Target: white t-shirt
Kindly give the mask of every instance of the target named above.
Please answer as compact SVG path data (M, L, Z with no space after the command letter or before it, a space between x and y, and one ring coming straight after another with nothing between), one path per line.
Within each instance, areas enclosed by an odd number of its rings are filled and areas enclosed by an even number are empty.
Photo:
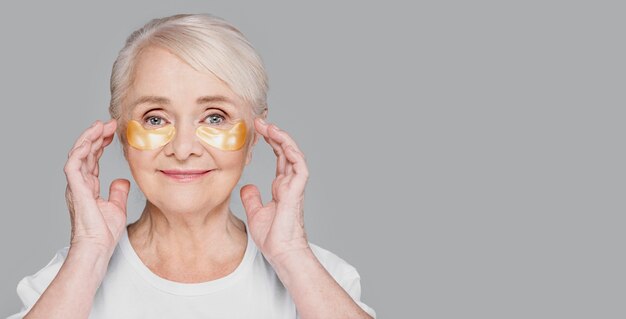
M242 261L232 273L216 280L200 283L179 283L159 277L144 265L130 244L126 229L121 237L109 263L106 275L96 293L89 319L190 318L298 318L294 302L270 265L248 234L247 247ZM22 310L6 319L22 318L28 312L58 273L67 255L69 246L59 250L51 261L34 275L25 277L18 283L17 292L23 303ZM360 301L361 290L360 277L355 268L334 254L313 244L309 244L320 262L333 277L363 309L375 318L376 314L374 310Z

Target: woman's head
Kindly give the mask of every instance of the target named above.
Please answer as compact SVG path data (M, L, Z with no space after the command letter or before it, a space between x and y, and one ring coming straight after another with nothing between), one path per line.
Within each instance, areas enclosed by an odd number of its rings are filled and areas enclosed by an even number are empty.
M157 46L167 50L199 72L210 72L222 81L247 104L251 117L265 116L267 108L267 100L268 80L260 57L241 32L224 20L208 14L181 14L152 20L129 36L124 47L120 51L113 66L110 83L111 95L109 110L111 117L118 120L118 137L126 153L126 118L130 101L127 96L135 80L135 71L139 57L146 48Z
M251 155L251 149L256 140L253 119L259 116L265 117L267 80L260 58L241 33L224 21L208 15L178 15L161 19L153 20L130 36L114 65L111 80L111 116L118 120L118 135L135 181L152 204L167 211L191 212L222 204L230 195ZM142 149L129 145L126 134L129 123L141 125L144 129L155 130L168 126L174 127L175 131L166 144L154 149ZM244 146L226 150L209 145L198 132L202 129L227 132L237 127L237 123L244 123L247 128ZM209 171L200 177L191 179L170 173L177 170L192 170Z

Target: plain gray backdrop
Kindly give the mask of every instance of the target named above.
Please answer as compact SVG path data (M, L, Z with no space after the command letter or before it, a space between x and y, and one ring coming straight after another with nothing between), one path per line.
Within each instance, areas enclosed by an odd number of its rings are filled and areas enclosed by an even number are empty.
M16 313L21 305L15 291L18 280L44 267L58 249L69 244L70 224L64 198L65 180L63 169L68 152L78 135L96 119L108 120L109 80L112 63L128 35L151 19L179 13L211 13L231 21L249 38L264 60L270 80L269 120L290 133L306 154L311 176L307 189L305 213L309 239L353 264L362 276L363 301L374 308L381 318L624 318L626 293L624 239L624 108L625 67L624 6L609 1L436 1L410 2L320 1L301 3L282 1L139 1L115 3L0 2L0 72L2 135L0 315ZM257 183L267 201L275 163L271 149L262 140L232 199L233 209L244 218L237 190L246 183ZM101 159L101 179L104 197L113 178L131 178L116 140ZM129 207L129 222L136 220L144 201L133 181Z

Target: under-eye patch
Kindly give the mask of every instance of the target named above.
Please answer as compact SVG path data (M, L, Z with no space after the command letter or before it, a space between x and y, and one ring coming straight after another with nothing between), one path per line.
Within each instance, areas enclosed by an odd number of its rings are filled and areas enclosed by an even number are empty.
M195 134L204 142L209 145L223 150L232 151L242 148L246 140L247 128L243 121L237 123L231 128L227 130L218 129L213 127L203 126L198 127Z
M132 120L128 122L126 133L129 145L140 150L152 150L164 146L172 140L175 134L175 127L171 125L155 129L146 129L138 121ZM204 142L209 145L222 150L232 151L241 149L245 143L247 131L246 124L242 121L237 123L231 128L226 130L205 126L201 126L196 129L196 135Z
M152 129L145 129L139 122L132 120L128 122L126 133L129 145L140 150L152 150L165 145L171 141L175 134L175 127L172 125L165 126L160 128Z

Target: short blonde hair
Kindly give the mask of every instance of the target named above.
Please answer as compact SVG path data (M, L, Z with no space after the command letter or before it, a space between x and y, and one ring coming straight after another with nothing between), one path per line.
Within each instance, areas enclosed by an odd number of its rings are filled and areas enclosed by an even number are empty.
M218 17L208 14L180 14L152 20L139 29L133 32L127 39L125 45L120 51L113 65L110 82L111 96L109 111L111 117L118 120L117 132L121 143L125 146L125 123L120 123L124 100L129 89L133 82L134 70L138 57L142 50L150 46L159 46L168 50L196 70L201 72L209 71L228 85L231 90L242 98L251 108L252 116L262 116L267 109L268 79L261 59L253 47L241 32L228 22Z

